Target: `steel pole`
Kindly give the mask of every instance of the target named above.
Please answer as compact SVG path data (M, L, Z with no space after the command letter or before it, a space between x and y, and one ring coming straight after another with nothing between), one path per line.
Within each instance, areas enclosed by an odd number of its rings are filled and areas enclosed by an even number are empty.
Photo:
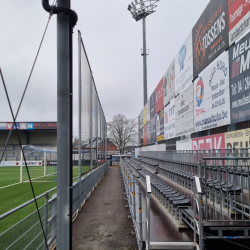
M93 137L92 139L93 129L93 79L92 72L89 74L91 75L90 88L90 99L91 97L90 102L90 170L92 170L92 159L93 155L92 157L93 152L92 147L92 143Z
M96 121L96 162L95 166L98 166L98 124L99 126L98 119L98 107L99 101L98 103L98 98L96 98L96 117L95 115Z
M72 210L71 206L72 200L72 30L69 16L57 14L57 19L57 143L58 147L57 172L57 250L63 250L72 249ZM70 8L70 0L57 0L57 7L61 7Z
M143 29L143 83L144 99L144 106L146 105L147 101L147 61L146 44L146 17L145 15L142 19Z

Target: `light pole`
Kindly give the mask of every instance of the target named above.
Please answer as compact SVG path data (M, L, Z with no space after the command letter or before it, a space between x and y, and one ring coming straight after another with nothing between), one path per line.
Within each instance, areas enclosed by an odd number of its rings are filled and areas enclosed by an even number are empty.
M156 3L160 1L158 0L133 0L135 1L128 5L128 9L132 15L133 18L137 21L141 20L142 18L143 30L143 49L141 54L143 57L143 82L144 100L144 106L146 105L147 101L147 60L146 41L146 16L147 16L155 12L155 8L157 7Z

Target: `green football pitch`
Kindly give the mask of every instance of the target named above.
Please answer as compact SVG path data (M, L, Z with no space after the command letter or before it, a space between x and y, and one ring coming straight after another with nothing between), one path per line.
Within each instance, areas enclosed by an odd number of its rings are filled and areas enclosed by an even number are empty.
M5 213L14 208L32 199L33 197L31 187L29 182L24 182L20 183L20 167L0 167L0 215ZM0 234L22 219L29 215L31 213L36 210L35 203L33 203L20 210L0 221ZM35 194L37 196L53 188L57 185L56 181L44 181L40 182L35 180L32 182ZM78 167L74 165L73 170L73 178L78 176ZM42 167L36 167L37 173L39 177L39 171L43 174L44 168ZM42 198L37 201L40 208L44 203L44 198ZM89 170L89 166L82 167L82 174L88 170ZM49 194L51 199L52 194L57 193L55 191ZM47 167L47 171L50 172L49 167ZM25 174L25 170L23 170L24 176ZM33 169L30 166L29 169Z

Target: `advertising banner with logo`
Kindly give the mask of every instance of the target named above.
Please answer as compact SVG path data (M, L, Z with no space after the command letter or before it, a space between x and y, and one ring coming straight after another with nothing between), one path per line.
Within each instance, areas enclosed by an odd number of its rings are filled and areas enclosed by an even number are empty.
M156 113L153 117L151 114L151 122L150 120L151 129L150 127L151 133L151 144L155 143L156 141L156 118L157 120L156 115L157 117Z
M221 149L225 148L225 137L224 133L220 134L219 134L208 136L203 137L195 138L192 139L192 150L196 150L213 149Z
M175 62L173 59L173 62L172 62L164 76L164 106L166 106L175 96Z
M176 137L195 132L194 131L193 107L194 102L193 99L193 83L190 83L175 99L175 129Z
M230 124L230 117L229 78L228 53L229 52L225 52L212 63L201 73L194 83L194 114L195 132L206 130L213 128L218 127L225 125Z
M157 135L156 133L157 137L156 140L159 141L165 140L164 139L164 109L162 109L157 115L156 127Z
M146 103L147 111L147 122L150 122L150 99L149 97L147 104Z
M155 89L150 98L150 120L155 118L156 112L156 91Z
M0 164L0 166L21 166L21 161L2 161ZM42 161L26 161L28 167L29 166L41 166L43 165ZM23 166L25 166L25 162L23 160Z
M140 145L140 116L139 114L138 121L138 145Z
M147 122L147 103L144 107L143 112L143 126L145 126Z
M177 96L193 79L193 57L192 36L192 32L191 32L182 46L180 50L175 59L175 95Z
M139 129L142 129L143 127L143 120L144 116L143 118L144 114L143 112L145 111L143 109L140 114L140 120Z
M147 144L151 144L151 125L150 120L147 124Z
M140 129L140 145L142 146L143 145L144 133L143 129L144 128Z
M247 31L250 26L250 1L248 0L237 0L231 1L233 0L228 0L228 5L229 25L229 45L230 45L234 42L242 35Z
M225 144L226 148L243 148L250 147L250 128L246 129L230 132L225 133Z
M147 125L145 125L143 129L143 135L144 133L143 137L144 135L143 141L143 145L147 145Z
M157 86L156 89L156 113L158 113L162 108L163 110L164 104L164 94L163 81L163 77Z
M243 121L250 120L250 34L245 35L238 43L231 47L229 51L230 59L229 65L230 69L230 90L231 112L231 123L235 123Z
M192 32L193 42L193 77L196 78L200 72L204 69L224 51L228 48L229 44L228 33L228 4L226 0L211 0L206 8L193 28Z
M164 110L164 138L165 140L173 138L175 138L175 99L173 99L169 102L171 103L165 107Z

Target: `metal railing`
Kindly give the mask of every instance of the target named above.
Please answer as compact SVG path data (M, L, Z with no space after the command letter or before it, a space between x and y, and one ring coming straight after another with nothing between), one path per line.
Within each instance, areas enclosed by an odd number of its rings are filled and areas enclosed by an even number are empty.
M43 221L44 233L47 239L47 243L46 245L37 212L36 210L4 232L0 234L0 250L28 249L32 250L36 249L43 250L47 249L47 245L51 248L56 242L56 207L57 195L52 193L56 191L56 187L36 197L36 200L41 200L44 196L44 204L38 208ZM75 218L78 212L95 187L104 175L108 168L110 163L106 162L101 166L95 169L91 172L81 178L81 186L79 181L73 182L73 218ZM28 205L34 204L34 199L33 199L11 210L4 214L0 215L0 220L8 219L12 220L10 216L19 211L20 212L24 211Z

